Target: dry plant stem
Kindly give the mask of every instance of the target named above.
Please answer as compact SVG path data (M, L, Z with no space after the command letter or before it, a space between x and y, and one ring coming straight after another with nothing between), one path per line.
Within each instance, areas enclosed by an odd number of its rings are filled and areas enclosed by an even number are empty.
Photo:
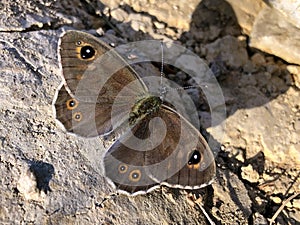
M282 211L286 204L294 198L298 196L300 194L296 192L297 193L295 193L283 202L282 204L278 209L271 219L270 221L270 225L272 225L275 221L275 220L278 216L281 211Z
M290 185L287 189L284 195L285 197L287 195L292 187L297 181L300 176L300 171L297 175L292 181Z
M209 216L203 207L201 203L202 199L201 198L196 200L195 201L195 202L200 208L203 213L211 225L215 225L215 224Z
M200 208L207 219L211 225L215 225L215 224L206 212L205 210L200 203L197 203L197 204Z

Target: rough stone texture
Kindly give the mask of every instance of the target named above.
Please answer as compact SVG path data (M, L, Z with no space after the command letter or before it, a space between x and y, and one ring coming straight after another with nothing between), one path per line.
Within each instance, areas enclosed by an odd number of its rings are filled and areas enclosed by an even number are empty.
M140 12L146 12L156 17L160 21L167 23L170 27L174 27L182 29L187 30L189 29L189 25L191 21L194 10L201 1L201 0L184 1L178 0L173 1L169 2L165 1L150 0L150 1L146 0L136 1L130 0L126 0L121 3L131 6L135 11ZM118 7L118 1L114 1L104 0L103 3L108 6L113 10Z
M243 183L239 179L236 175L230 172L225 170L226 171L221 171L217 175L218 183L213 185L214 193L215 196L213 200L215 205L219 205L222 201L225 204L221 204L221 207L213 207L212 210L213 215L221 221L222 221L222 224L244 224L244 225L248 224L248 217L252 214L251 209L251 201Z
M270 8L266 8L262 10L256 19L256 21L250 36L250 44L251 46L282 58L290 63L300 64L300 28L296 26L288 20L282 20L283 15L279 11Z
M206 59L210 62L211 62L218 58L222 59L224 63L228 66L235 68L239 68L244 66L248 61L248 55L244 45L246 45L245 40L238 40L237 38L230 36L225 36L225 37L205 46L206 50Z
M300 86L300 76L298 76L300 73L300 66L290 65L286 67L288 68L287 69L290 73L294 75L293 77L294 79L295 85L299 90Z
M206 210L217 224L252 224L267 224L267 220L271 218L284 200L293 194L300 192L299 173L300 169L299 160L300 139L299 83L300 71L299 66L288 63L250 47L238 27L229 4L223 1L201 1L194 12L188 7L179 7L187 12L178 16L177 30L167 21L169 17L156 11L159 21L147 14L135 12L116 1L111 1L117 11L110 11L114 16L111 21L112 27L106 23L103 27L103 20L97 12L106 7L97 1L24 1L15 2L11 1L3 1L1 6L0 41L0 95L1 99L0 108L0 224L208 224L197 204L189 204L187 192L163 187L146 195L131 197L122 195L110 196L114 191L103 176L102 159L105 149L99 138L89 139L79 138L66 133L55 121L52 108L52 102L56 88L62 82L58 68L57 42L62 30L68 27L88 30L94 28L93 33L104 33L104 40L118 44L155 37L175 41L202 56L210 65L212 70L218 78L225 97L228 116L223 122L226 126L224 138L215 140L224 146L216 155L217 173L216 179L203 202ZM276 219L277 224L300 224L299 196L289 202ZM212 135L215 127L210 127L210 115L204 99L198 98L199 111L203 125ZM186 86L193 84L187 75L174 71L171 67L169 76ZM140 74L147 70L153 72L153 66L141 65ZM142 2L131 1L133 10L143 6ZM194 24L190 31L179 29L190 22ZM290 55L297 54L298 50L295 46L290 48ZM192 13L192 19L188 20L185 16ZM173 7L173 1L164 8ZM251 24L251 18L244 23ZM287 31L297 32L289 27ZM149 1L154 6L156 1ZM165 73L169 73L167 65ZM199 194L203 190L193 193Z
M232 0L224 1L220 0L211 2L205 0L201 1L174 1L170 4L166 2L162 3L154 0L152 1L123 1L122 4L131 6L136 12L146 12L150 15L155 16L158 20L166 23L170 26L185 30L191 29L194 23L198 23L195 17L195 10L200 8L213 9L219 8L222 13L226 14L229 8L224 6L229 3L236 18L244 33L250 36L251 46L266 52L277 56L291 63L300 64L299 56L300 48L298 39L300 31L299 27L300 15L299 11L300 1L282 1L278 0L266 1L261 0L251 1L236 1ZM144 23L142 18L134 20L125 16L118 6L118 1L104 1L104 3L112 9L112 16L120 21L132 22L132 25L135 30L145 31L145 26L139 26ZM211 34L207 37L212 38L220 32L214 26L209 29ZM206 36L199 32L200 37Z
M278 163L287 164L293 167L296 166L300 166L299 143L299 130L292 125L297 123L296 119L299 113L296 109L298 107L297 99L299 99L299 92L291 89L286 92L287 93L279 97L282 103L278 104L275 100L265 104L264 107L251 108L246 110L239 110L235 112L235 116L227 119L225 137L223 140L225 142L229 141L236 144L241 148L247 148L247 156L251 157L258 153L262 148L266 158ZM254 102L262 101L266 100L259 90L250 86L248 87L244 87L240 94L249 97L245 102L246 105L250 105ZM287 128L282 127L281 123L290 124ZM267 135L260 135L263 133Z
M291 21L291 23L295 25L299 28L300 28L300 1L294 0L269 0L269 3L275 8L283 14L287 19Z
M0 25L1 23L0 30L3 31L14 31L12 30L21 31L32 27L41 28L46 25L50 25L51 21L55 20L56 16L52 14L48 7L52 5L51 1L42 2L44 1L37 2L35 1L22 1L23 6L18 3L20 2L13 1L11 2L7 1L3 1L0 5L1 12L0 13Z
M233 9L237 18L239 24L242 28L244 33L248 35L251 33L253 26L255 20L258 15L262 9L266 7L266 5L264 1L260 0L247 0L241 1L231 0L226 1L229 2Z

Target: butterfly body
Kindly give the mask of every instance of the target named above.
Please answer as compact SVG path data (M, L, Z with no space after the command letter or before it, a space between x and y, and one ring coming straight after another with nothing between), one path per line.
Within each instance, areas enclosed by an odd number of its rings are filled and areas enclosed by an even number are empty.
M159 97L151 95L148 95L148 96L141 98L134 104L129 115L129 123L131 126L135 124L136 124L137 120L139 120L143 119L149 115L150 115L158 111L162 103L162 101Z
M207 143L200 133L191 123L160 97L162 94L155 95L151 93L143 80L121 57L106 44L89 34L76 31L68 31L60 39L59 53L61 60L61 66L64 85L58 90L54 105L57 120L70 132L84 137L109 136L113 133L118 134L118 138L104 155L104 166L106 178L120 191L132 195L147 192L161 185L178 188L196 189L210 184L215 174L215 164L213 155ZM149 77L153 80L160 79L156 77ZM163 87L159 86L158 90Z

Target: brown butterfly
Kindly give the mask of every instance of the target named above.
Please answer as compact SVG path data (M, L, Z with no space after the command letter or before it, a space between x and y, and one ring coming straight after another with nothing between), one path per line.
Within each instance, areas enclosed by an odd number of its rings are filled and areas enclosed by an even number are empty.
M151 79L159 83L159 78L151 77L147 79L142 79L119 54L110 47L92 35L77 31L67 31L60 39L59 53L60 57L64 84L58 91L54 106L57 120L61 122L67 131L86 137L102 136L107 137L117 136L116 140L105 154L104 161L105 175L116 187L119 191L134 195L147 192L161 185L177 188L194 189L203 187L211 183L215 174L215 164L213 155L207 143L198 130L173 107L165 101L163 92L154 93Z

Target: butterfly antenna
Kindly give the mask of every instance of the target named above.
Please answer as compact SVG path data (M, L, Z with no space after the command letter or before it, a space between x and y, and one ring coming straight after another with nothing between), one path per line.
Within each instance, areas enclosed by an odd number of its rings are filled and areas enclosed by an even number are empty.
M167 92L167 90L166 86L163 85L164 69L164 54L163 45L163 41L161 39L161 63L160 80L160 98L163 100ZM180 90L184 90L197 87L198 86L185 86L187 87L183 87L171 88L171 90L175 90L176 91Z
M160 98L163 100L165 96L167 91L165 86L163 86L163 82L164 72L163 74L164 66L164 55L163 46L163 42L161 39L161 64L160 79Z
M162 98L166 95L167 91L166 87L162 85L164 84L163 83L164 71L163 73L164 67L164 56L163 45L163 41L161 41L161 68L160 75L161 91L161 98L164 99ZM185 86L187 87L182 87L172 88L168 90L173 90L177 91L180 90L184 90L198 87L196 86Z
M160 79L161 84L161 88L163 85L163 78L162 80L164 73L163 75L164 63L164 58L163 45L163 41L159 42L161 43L161 68L160 75L161 81Z

